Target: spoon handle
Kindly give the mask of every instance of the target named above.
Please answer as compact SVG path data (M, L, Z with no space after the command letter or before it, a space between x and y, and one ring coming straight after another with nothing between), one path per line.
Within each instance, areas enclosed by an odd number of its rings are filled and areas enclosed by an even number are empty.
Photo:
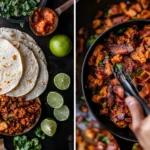
M55 12L59 15L60 15L71 6L74 4L74 0L68 0L67 2L55 9Z

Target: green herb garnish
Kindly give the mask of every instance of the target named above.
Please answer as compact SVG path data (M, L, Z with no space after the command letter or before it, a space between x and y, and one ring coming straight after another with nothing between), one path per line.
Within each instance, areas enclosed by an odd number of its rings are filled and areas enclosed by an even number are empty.
M86 125L87 123L88 125L88 121L87 120L83 120L82 123Z
M120 28L117 32L117 34L122 34L128 29L126 28Z
M104 42L107 42L108 38L106 38L105 37Z
M107 81L103 84L108 85L110 85L110 83L111 82Z
M32 11L36 9L37 9L37 5L39 4L40 0L1 0L0 3L0 15L5 18L8 19L11 17L20 17L24 16L31 15Z
M20 23L20 27L23 28L24 27L24 23Z
M106 54L105 59L108 59L110 57L107 55Z
M45 135L46 136L43 132L40 127L38 128L37 128L35 132L36 136L42 139L45 139Z
M115 105L114 104L113 109L117 109L117 106Z
M122 64L118 63L116 63L116 67L120 70L118 71L122 71L123 69L123 68Z
M101 141L107 144L111 143L110 142L109 138L107 136L103 136L102 138L101 136Z
M103 61L100 61L98 64L98 65L103 67L104 65Z
M138 148L137 144L136 146L135 144L132 149L133 150L137 150Z
M97 134L95 138L97 139L100 139L100 136L98 135Z
M16 150L41 150L42 148L41 144L40 144L38 139L34 138L30 140L27 139L27 136L23 135L24 136L18 136L14 137L13 142L14 145Z
M142 74L143 71L141 70L137 70L137 74L138 76Z
M85 97L83 96L81 96L81 100L85 100Z
M99 36L96 34L94 35L90 38L88 39L86 43L86 47L89 48L94 42L97 38Z
M96 92L96 90L93 90L92 92L93 96Z
M107 107L107 102L105 102L103 103L104 107Z
M110 8L108 11L108 14L112 14L112 10Z
M135 75L135 73L131 72L133 73L128 72L128 74L132 79Z

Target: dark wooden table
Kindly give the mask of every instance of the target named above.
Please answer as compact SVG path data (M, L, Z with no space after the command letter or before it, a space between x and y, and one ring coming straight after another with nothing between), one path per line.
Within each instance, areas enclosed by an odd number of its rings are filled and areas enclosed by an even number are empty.
M64 58L58 58L53 55L52 54L49 49L49 41L53 35L58 34L65 34L69 36L72 40L73 43L73 24L74 26L73 17L73 7L71 7L65 12L60 16L60 19L59 26L56 32L49 36L45 37L36 37L31 31L27 22L24 27L25 28L22 28L17 24L10 23L0 18L0 27L6 27L15 28L25 32L29 34L33 37L44 52L47 60L49 75L49 81L47 89L40 97L42 104L42 114L40 120L36 126L31 131L26 134L29 138L29 139L32 138L36 137L35 132L36 128L40 126L41 121L46 118L54 118L53 113L53 109L49 107L46 103L46 97L49 91L57 91L61 93L64 97L64 102L70 109L70 116L68 120L64 122L62 122L56 121L58 126L57 130L54 136L53 137L49 137L47 136L45 140L40 140L42 144L42 150L72 150L73 148L73 130L74 132L73 123L74 125L73 118L74 107L73 104L73 70L74 72L73 65L73 49L72 51L69 55ZM72 83L69 89L65 91L61 91L56 88L53 83L53 79L56 74L62 72L66 73L71 77L71 81ZM46 6L51 8L54 9L67 1L65 0L48 0L48 1ZM13 146L13 137L0 136L4 139L7 150L16 150Z
M77 7L77 12L76 16L77 20L77 32L81 27L85 27L85 29L88 29L89 35L93 35L92 30L90 30L92 25L92 21L96 13L99 9L105 10L107 5L110 4L117 3L121 0L101 0L100 3L96 3L96 0L80 0L77 4L76 9ZM80 82L81 76L81 72L83 60L85 55L87 51L86 45L83 52L83 53L77 56L77 104L81 99L79 98L83 95L81 87L81 80ZM115 138L117 141L121 149L122 150L131 150L134 143L126 141L115 136ZM127 0L123 0L125 1Z

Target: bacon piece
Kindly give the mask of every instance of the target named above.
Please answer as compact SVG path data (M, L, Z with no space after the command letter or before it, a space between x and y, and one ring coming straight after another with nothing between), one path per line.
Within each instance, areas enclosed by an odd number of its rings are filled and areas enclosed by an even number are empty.
M108 91L107 97L108 107L111 108L114 104L114 95L112 93L112 87L113 86L109 85L108 89L107 93Z
M130 57L126 56L124 58L124 64L123 65L126 71L126 72L130 72L130 74L133 70L134 63L132 59Z
M142 70L145 70L150 71L150 63L147 63L142 66Z
M115 142L110 142L107 147L106 150L117 150L117 146Z
M116 24L122 22L126 17L126 15L124 15L117 17L113 18L113 23Z
M133 122L132 121L132 118L125 118L125 121L129 123Z
M140 39L144 38L145 37L150 36L150 25L145 25L144 27L140 32Z
M114 85L113 88L113 92L119 96L120 98L124 99L124 93L125 95L123 88L122 87L118 85Z
M110 47L110 51L111 51L113 55L121 54L122 55L128 54L132 52L133 50L134 52L134 48L133 45L129 44L123 44L121 45L115 45Z

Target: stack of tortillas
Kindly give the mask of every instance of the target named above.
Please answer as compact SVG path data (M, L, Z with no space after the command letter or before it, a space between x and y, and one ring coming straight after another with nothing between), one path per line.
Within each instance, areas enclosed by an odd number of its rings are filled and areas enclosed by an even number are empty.
M5 28L0 28L0 95L6 94L7 96L16 97L24 96L26 100L30 100L34 99L38 97L43 93L47 86L48 82L49 75L48 75L46 59L42 50L31 36L25 33L15 29Z

